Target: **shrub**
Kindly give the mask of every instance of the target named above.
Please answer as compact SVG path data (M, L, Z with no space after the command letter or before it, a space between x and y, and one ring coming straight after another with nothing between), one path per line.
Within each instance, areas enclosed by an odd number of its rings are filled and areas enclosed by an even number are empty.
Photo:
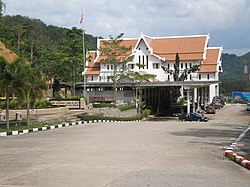
M52 106L51 102L47 100L38 100L35 104L35 108L48 108Z
M17 109L19 105L19 104L18 100L11 100L9 103L10 110L11 109Z
M147 109L144 109L142 112L143 117L144 117L148 118L151 113L151 110Z
M141 115L139 115L131 117L107 117L101 116L85 115L77 115L78 118L81 118L81 120L86 121L101 120L106 120L121 121L131 121L143 119L143 116Z
M118 107L114 104L105 103L102 103L98 104L93 104L93 107L96 108L110 107L114 107L112 108Z
M122 105L118 107L121 111L124 111L136 108L136 106L134 105Z
M2 101L0 103L0 109L5 109L6 107L6 102Z
M181 97L183 98L181 98L177 101L177 105L184 105L185 103L185 98Z

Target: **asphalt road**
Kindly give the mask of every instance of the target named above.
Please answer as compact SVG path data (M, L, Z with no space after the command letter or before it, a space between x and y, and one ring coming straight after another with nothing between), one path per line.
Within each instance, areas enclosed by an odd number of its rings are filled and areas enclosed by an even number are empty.
M6 137L0 137L0 187L36 186L43 187L90 187L94 186L121 187L142 187L193 186L225 186L229 187L242 186L249 186L250 180L250 171L228 160L223 157L224 147L229 145L249 126L250 118L250 113L244 112L244 106L240 105L233 106L226 106L224 109L218 110L216 115L209 115L210 121L206 123L204 122L181 122L177 121L155 122L100 123L96 124L74 126L42 132Z

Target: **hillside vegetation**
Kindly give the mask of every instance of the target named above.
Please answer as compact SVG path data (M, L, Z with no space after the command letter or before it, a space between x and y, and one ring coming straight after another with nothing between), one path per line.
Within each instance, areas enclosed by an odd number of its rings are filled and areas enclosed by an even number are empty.
M244 80L244 60L248 60L248 71L250 74L250 52L246 54L241 56L237 56L234 54L224 54L222 55L223 67L223 73L221 73L221 77L220 78L221 82L220 91L222 95L232 96L231 95L231 93L235 91L250 92L250 80Z
M4 16L0 17L0 40L4 45L2 45L2 52L6 51L3 46L5 45L8 48L19 56L24 57L34 67L39 67L46 77L47 81L55 80L56 86L52 87L54 92L58 92L60 89L60 82L66 83L66 87L71 87L74 95L75 85L76 82L82 81L83 59L82 30L75 27L71 28L72 29L57 27L58 26L47 25L38 19L33 19L19 15L14 16ZM85 34L85 46L86 52L89 50L95 50L97 39L89 34ZM6 57L6 54L2 55Z

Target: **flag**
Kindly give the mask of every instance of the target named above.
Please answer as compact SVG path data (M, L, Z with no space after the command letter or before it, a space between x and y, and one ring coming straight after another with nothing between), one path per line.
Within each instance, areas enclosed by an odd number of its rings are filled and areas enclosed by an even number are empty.
M83 14L82 12L80 20L80 24L82 24L83 20Z

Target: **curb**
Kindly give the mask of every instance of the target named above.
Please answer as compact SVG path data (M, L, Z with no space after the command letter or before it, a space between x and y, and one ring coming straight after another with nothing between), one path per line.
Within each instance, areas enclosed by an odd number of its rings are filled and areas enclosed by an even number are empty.
M248 128L237 138L235 142L230 145L230 146L226 148L226 150L224 154L224 156L238 164L250 170L250 161L239 155L235 152L233 150L237 145L239 141L243 138L247 131L250 130L250 127Z
M119 122L139 122L143 120L127 121L121 121L105 120L94 120L92 121L81 121L69 123L67 123L51 126L46 126L38 128L29 129L17 131L5 132L0 132L0 137L3 136L10 136L26 134L35 132L51 130L59 128L61 128L65 127L78 125L92 123L98 123L102 122L102 123Z

